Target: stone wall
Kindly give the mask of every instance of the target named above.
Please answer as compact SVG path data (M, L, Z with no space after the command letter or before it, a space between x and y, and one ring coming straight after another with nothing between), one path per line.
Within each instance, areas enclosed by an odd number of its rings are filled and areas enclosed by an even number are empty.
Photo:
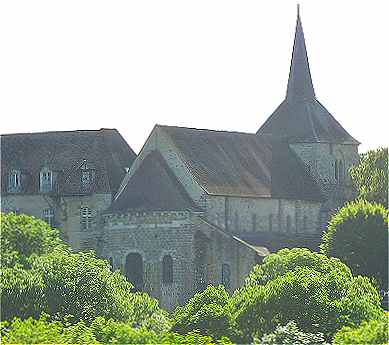
M54 209L54 226L61 229L61 235L75 251L83 249L82 244L86 237L95 237L88 235L96 226L101 212L110 206L112 198L111 194L94 194L87 196L73 196L57 198L44 194L29 195L21 194L10 194L2 196L1 211L15 211L33 216L37 218L43 219L43 210L49 208ZM92 215L94 219L92 229L86 230L81 230L80 221L80 208L87 206L92 210Z
M206 216L209 221L232 233L249 232L257 232L268 231L272 232L311 233L318 231L319 217L319 213L322 203L310 201L280 199L262 198L246 198L234 197L208 196L206 204Z

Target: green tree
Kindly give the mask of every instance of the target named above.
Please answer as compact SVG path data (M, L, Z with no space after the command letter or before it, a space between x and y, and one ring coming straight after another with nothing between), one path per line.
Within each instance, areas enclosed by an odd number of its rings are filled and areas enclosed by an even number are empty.
M284 326L278 326L273 333L267 334L263 336L260 340L255 340L253 344L264 345L268 345L291 344L308 345L317 344L325 344L324 336L320 333L315 334L313 333L305 333L300 330L295 322L292 321Z
M381 287L385 289L388 287L388 212L382 205L374 204L364 201L358 201L347 204L336 213L329 222L328 229L324 232L321 246L321 252L329 256L338 258L352 269L353 273L368 276L374 278Z
M203 291L196 294L188 301L186 305L177 308L174 313L172 319L172 331L177 333L184 334L197 329L201 334L208 335L215 339L219 339L223 336L233 336L233 328L231 322L231 314L228 307L229 295L223 286L214 286L210 285Z
M372 320L363 322L360 326L356 328L346 327L343 328L335 334L333 342L334 345L344 345L348 344L352 345L357 344L380 344L384 345L389 344L389 326L388 322L389 320L388 315L378 320Z
M360 163L352 168L350 172L352 181L358 192L358 198L361 199L382 204L387 208L388 206L388 148L381 147L376 150L371 150L366 153L361 155Z
M1 279L0 283L2 304L1 313L2 320L10 320L16 316L24 319L30 317L38 318L42 312L62 320L66 319L76 323L82 320L89 324L97 317L101 316L127 322L135 327L146 326L158 332L166 331L171 326L166 312L159 308L158 301L143 293L131 293L132 286L119 271L111 272L109 263L105 260L97 258L93 252L86 252L72 253L69 248L62 243L57 232L49 227L43 222L24 215L20 216L11 214L3 216L5 232L2 233L2 239L11 246L5 249L3 243L1 249L13 254L9 256L13 258L6 266L1 268ZM28 228L32 231L33 235L28 234ZM31 247L27 246L30 238Z
M280 253L270 255L269 260L263 264L264 269L256 268L252 273L245 286L235 292L231 300L231 308L234 312L233 317L242 335L248 335L241 341L250 342L253 336L259 338L265 334L273 332L277 325L284 325L293 320L303 332L314 333L322 332L328 341L338 329L344 325L357 325L366 320L379 318L383 314L378 293L367 277L353 277L345 265L337 261L316 253L308 253L306 249L281 250ZM289 264L285 262L284 257L289 257L293 262ZM314 261L313 265L309 267L308 263ZM285 271L285 265L290 268ZM332 264L334 269L330 270ZM274 255L275 259L270 258ZM301 255L297 255L299 251Z

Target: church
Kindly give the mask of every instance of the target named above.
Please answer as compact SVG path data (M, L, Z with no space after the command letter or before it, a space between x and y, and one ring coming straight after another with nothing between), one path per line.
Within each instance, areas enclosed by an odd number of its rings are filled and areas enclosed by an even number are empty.
M210 284L223 284L230 292L241 286L252 267L270 253L285 247L306 247L316 250L330 215L354 195L348 169L358 162L358 141L352 137L316 98L310 72L301 19L298 13L286 97L255 134L155 125L137 157L117 130L29 133L2 135L1 140L1 170L2 212L12 211L34 215L61 229L61 234L74 250L94 249L98 255L108 259L113 269L122 271L137 290L145 291L159 299L162 307L171 310Z

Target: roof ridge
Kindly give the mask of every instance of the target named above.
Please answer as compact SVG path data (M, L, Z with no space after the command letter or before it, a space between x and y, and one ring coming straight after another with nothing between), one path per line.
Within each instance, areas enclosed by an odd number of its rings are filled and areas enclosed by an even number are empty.
M156 124L156 127L167 128L184 129L196 131L200 131L218 133L240 134L247 135L251 135L255 136L256 134L257 133L244 132L236 131L220 130L214 129L200 128L190 127L180 126L164 125Z
M103 131L119 131L115 128L101 128L99 129L88 129L68 130L61 130L34 132L28 132L8 133L0 134L0 136L4 136L23 135L43 135L47 134L74 133L88 132L93 133L91 132L100 133Z

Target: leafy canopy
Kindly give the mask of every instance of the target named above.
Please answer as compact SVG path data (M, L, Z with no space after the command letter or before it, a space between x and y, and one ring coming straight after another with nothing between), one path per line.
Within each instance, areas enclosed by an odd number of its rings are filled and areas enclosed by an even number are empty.
M382 204L387 208L388 206L388 148L381 147L376 150L371 150L366 153L361 155L360 163L352 168L351 169L351 179L358 192L358 198L361 199Z
M328 228L323 235L322 243L320 246L322 254L339 258L339 259L351 268L354 274L365 275L374 278L381 287L386 289L388 286L388 260L383 259L388 257L388 241L389 237L388 224L388 212L382 205L374 204L364 201L355 201L347 204L336 213L331 219L329 223Z

